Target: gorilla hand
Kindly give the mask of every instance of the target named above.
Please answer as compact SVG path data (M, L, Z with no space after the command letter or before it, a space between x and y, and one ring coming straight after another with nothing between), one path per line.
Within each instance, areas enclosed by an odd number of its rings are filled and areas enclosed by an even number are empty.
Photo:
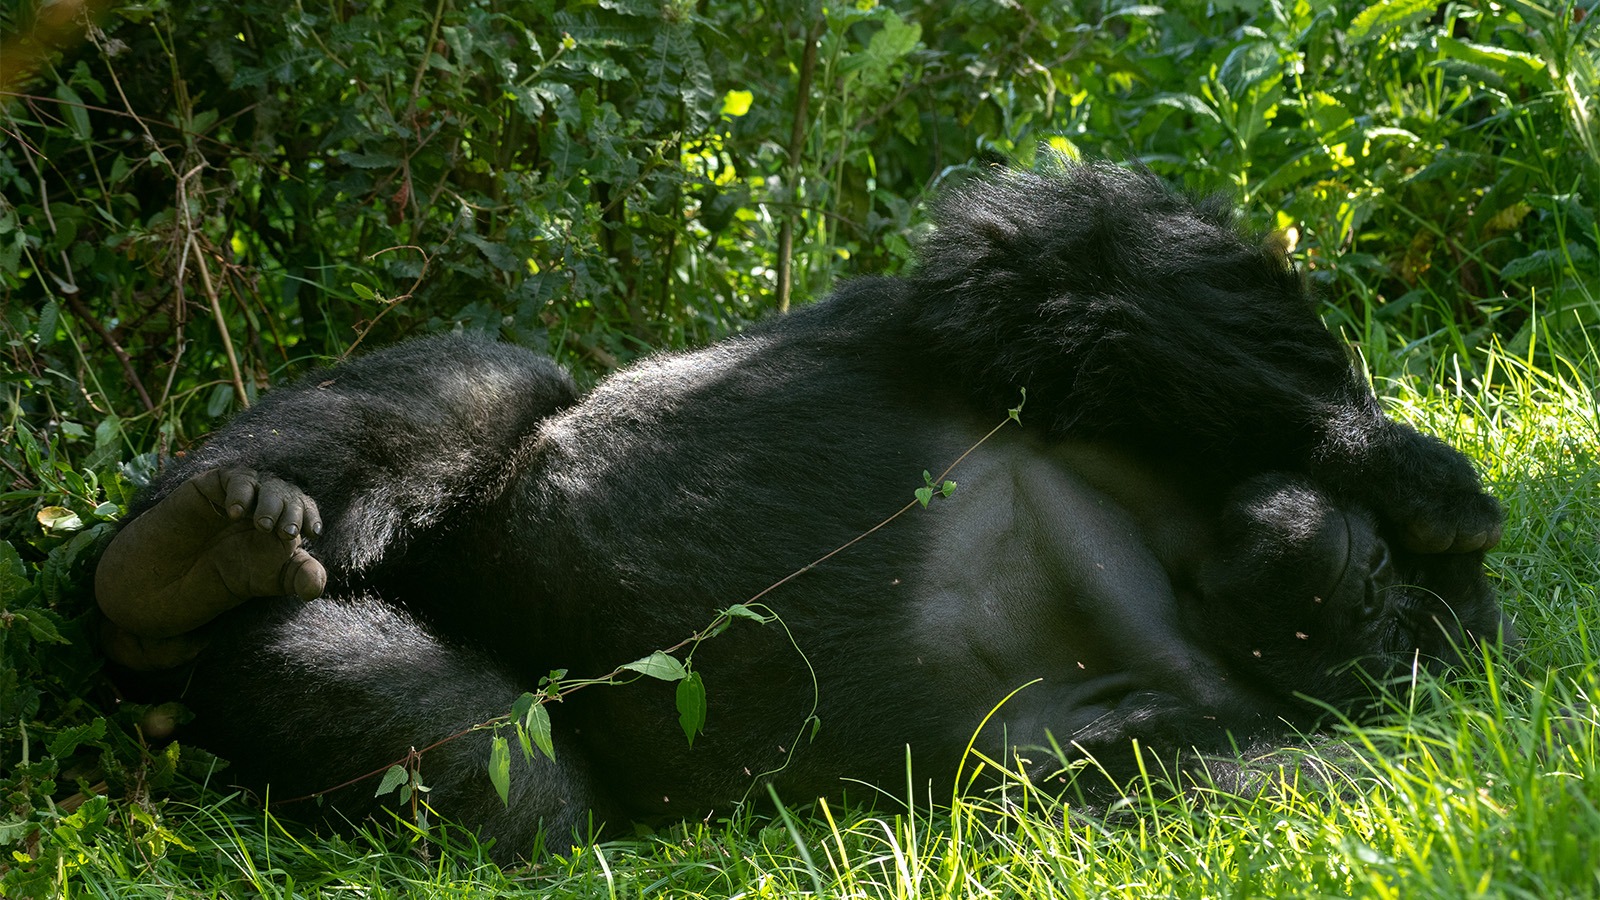
M1408 426L1397 424L1395 441L1400 444L1392 454L1391 476L1393 491L1384 497L1373 497L1374 504L1396 527L1396 536L1408 550L1428 554L1461 554L1492 549L1501 539L1504 514L1499 502L1484 492L1469 461L1463 454L1436 438L1416 432Z

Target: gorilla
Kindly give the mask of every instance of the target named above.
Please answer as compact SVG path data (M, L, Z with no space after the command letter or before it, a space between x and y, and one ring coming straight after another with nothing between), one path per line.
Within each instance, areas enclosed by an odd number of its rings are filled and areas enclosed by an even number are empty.
M1334 710L1359 715L1385 681L1422 666L1444 667L1509 633L1483 572L1483 554L1500 539L1501 511L1458 451L1386 417L1279 249L1241 236L1226 201L1187 199L1150 174L1101 162L1033 172L998 170L945 193L910 276L848 280L828 299L694 352L657 354L611 375L583 397L550 359L466 334L414 340L317 373L267 396L165 471L108 547L95 576L106 650L130 684L175 692L192 712L191 739L233 761L233 780L282 800L315 794L339 816L360 817L386 801L360 778L419 750L431 807L493 839L502 860L531 852L541 828L555 838L592 824L724 814L768 784L790 800L840 795L846 779L894 789L909 777L949 789L969 745L1042 778L1067 759L1092 757L1111 772L1133 772L1139 747L1172 758L1283 739ZM555 754L514 758L508 804L490 783L488 732L440 741L504 713L555 669L590 678L683 641L729 607L758 598L775 620L736 623L692 651L708 699L702 734L687 741L669 683L648 679L575 691L548 705ZM952 473L958 488L877 528L936 472L978 444ZM1020 424L995 429L1026 391Z

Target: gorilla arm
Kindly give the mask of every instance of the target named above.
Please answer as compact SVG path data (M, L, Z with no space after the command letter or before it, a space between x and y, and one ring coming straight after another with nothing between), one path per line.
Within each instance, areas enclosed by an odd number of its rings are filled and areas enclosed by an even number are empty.
M1223 480L1266 469L1303 472L1381 513L1418 552L1468 552L1493 546L1500 534L1501 509L1482 492L1470 464L1456 451L1384 416L1370 390L1351 368L1343 348L1321 323L1301 280L1281 253L1240 238L1227 205L1214 201L1198 205L1174 194L1153 175L1100 164L1067 167L1048 176L1015 171L992 176L946 195L912 281L919 328L934 356L997 409L1012 402L1017 386L1029 387L1029 406L1057 435L1117 440L1193 460L1198 471L1223 473Z

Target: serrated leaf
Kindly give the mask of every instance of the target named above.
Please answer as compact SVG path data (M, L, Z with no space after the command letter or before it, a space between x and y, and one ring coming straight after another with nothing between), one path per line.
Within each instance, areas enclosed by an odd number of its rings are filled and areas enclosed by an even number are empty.
M634 671L655 678L666 681L677 681L686 677L687 671L679 661L663 651L656 651L649 656L624 665L623 669Z
M397 764L390 767L385 773L373 796L379 797L392 792L407 782L408 774L405 768Z
M340 160L347 165L361 169L398 168L403 160L392 154L381 152L348 152L340 154Z
M9 542L0 540L0 607L14 607L21 606L21 594L32 587L32 582L27 576L27 569L19 554Z
M104 718L96 718L92 722L66 729L52 738L47 747L48 754L59 759L73 753L80 745L99 740L105 736L106 724Z
M55 300L46 301L40 312L36 332L39 339L39 347L45 347L54 343L59 322L59 308Z
M1574 262L1587 261L1592 255L1584 246L1569 242L1566 246L1566 253L1555 249L1542 249L1526 256L1515 259L1507 263L1501 270L1500 275L1504 280L1516 280L1535 273L1564 271L1568 268L1567 261L1569 256Z
M1449 36L1439 35L1436 40L1439 49L1444 56L1480 65L1509 77L1545 74L1545 63L1536 55L1498 47L1459 40Z
M34 640L45 643L65 644L70 642L61 635L55 622L55 615L44 609L31 609L26 611L20 610L11 611L17 623L26 627L27 631Z
M1403 26L1413 20L1432 14L1437 5L1433 0L1380 0L1358 13L1347 31L1347 37L1353 42L1361 42L1375 36L1380 37Z
M676 706L679 713L680 725L691 747L696 735L703 732L706 719L706 697L702 679L698 672L691 672L678 683L676 690Z
M492 738L488 769L489 778L504 806L509 806L510 758L508 741L502 736L497 734Z

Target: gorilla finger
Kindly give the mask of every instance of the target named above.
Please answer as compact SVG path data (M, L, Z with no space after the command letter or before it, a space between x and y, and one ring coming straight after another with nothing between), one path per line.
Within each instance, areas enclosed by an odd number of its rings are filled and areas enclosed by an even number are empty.
M297 489L282 482L275 482L274 489L282 487L282 508L278 520L278 536L286 541L299 537L304 526L305 506L309 499Z
M1503 522L1497 519L1488 530L1486 539L1480 549L1487 551L1497 547L1503 536Z
M323 525L319 508L315 500L308 495L302 495L303 503L302 532L305 536L312 537L318 536L322 533Z
M278 524L286 518L287 506L291 501L295 492L292 486L278 479L267 478L260 481L255 509L253 515L256 527L263 532L271 532Z
M1431 554L1443 553L1449 551L1455 541L1455 531L1437 522L1423 520L1415 521L1408 527L1404 542L1408 549L1418 553Z
M1454 553L1468 553L1492 550L1500 542L1504 528L1498 521L1489 527L1478 531L1472 534L1464 534L1458 535L1449 552Z
M305 601L309 601L321 596L326 587L327 575L325 568L304 549L297 548L284 565L282 572L282 583L285 593L291 594Z

